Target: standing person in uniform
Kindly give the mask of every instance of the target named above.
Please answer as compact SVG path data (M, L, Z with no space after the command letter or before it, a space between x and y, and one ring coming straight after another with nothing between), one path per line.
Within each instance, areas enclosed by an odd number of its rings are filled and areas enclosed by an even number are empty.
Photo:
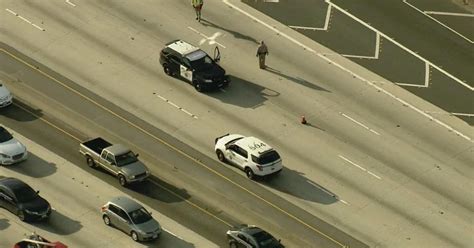
M196 21L197 19L200 23L201 17L201 11L203 4L203 0L192 0L192 6L194 7L196 14Z
M258 48L256 56L259 58L259 65L260 69L264 69L266 68L265 63L265 57L269 54L268 49L264 42L265 41L261 41L260 46Z

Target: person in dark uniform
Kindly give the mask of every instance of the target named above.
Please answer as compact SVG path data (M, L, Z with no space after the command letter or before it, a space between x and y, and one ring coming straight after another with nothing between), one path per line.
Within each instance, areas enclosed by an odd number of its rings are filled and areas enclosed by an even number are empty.
M260 69L264 69L266 68L265 63L265 58L269 53L268 54L268 49L264 42L265 41L261 41L260 46L258 48L256 56L259 58L259 65Z

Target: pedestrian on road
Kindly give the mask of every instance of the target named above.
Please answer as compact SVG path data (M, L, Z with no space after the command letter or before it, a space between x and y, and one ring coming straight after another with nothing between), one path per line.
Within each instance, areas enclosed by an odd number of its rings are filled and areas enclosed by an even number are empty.
M466 5L470 4L469 3L469 1L467 0L463 0L463 3Z
M264 69L266 68L265 61L265 57L269 54L268 49L264 42L265 41L261 41L260 46L258 48L256 56L259 58L259 65L260 69Z
M201 17L201 11L203 4L203 0L192 0L192 6L194 7L196 14L196 21L197 19L200 23Z

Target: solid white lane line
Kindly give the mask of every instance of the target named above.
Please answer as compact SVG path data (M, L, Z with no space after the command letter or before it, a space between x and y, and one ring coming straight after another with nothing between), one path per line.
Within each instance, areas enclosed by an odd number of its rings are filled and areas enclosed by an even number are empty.
M417 11L422 14L434 21L440 25L446 28L457 35L471 43L474 43L474 41L466 37L460 33L443 23L439 21L433 17L427 14L423 11L418 8L412 4L408 3L407 0L403 0L403 3L407 4L409 6Z
M190 116L195 119L198 119L198 117L185 109L172 102L166 98L158 94L154 93L154 94L165 102L174 107Z
M450 112L445 112L429 111L424 111L427 113L443 115L450 115L459 116L474 117L474 114L464 113L457 113L453 112L449 113Z
M377 135L381 135L379 133L365 125L349 116L345 114L340 112L341 115L345 117L359 125L363 127L367 130Z
M331 11L332 8L331 5L328 5L328 8L326 14L324 26L321 28L315 27L299 26L295 26L289 25L290 28L296 29L309 30L313 30L324 31L328 30L329 26L329 23Z
M431 15L442 15L453 16L470 17L474 17L474 14L462 13L445 12L431 11L422 11L425 13Z
M365 172L366 172L376 178L380 180L381 180L381 177L370 171L355 163L341 155L338 155L339 157L349 163Z
M5 10L10 13L19 18L23 21L29 24L42 31L45 31L45 29L31 22L31 21L15 12L7 8Z

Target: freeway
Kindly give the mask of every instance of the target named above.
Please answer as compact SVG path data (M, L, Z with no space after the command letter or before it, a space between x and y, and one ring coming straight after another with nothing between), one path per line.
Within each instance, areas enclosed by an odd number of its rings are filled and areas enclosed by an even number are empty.
M93 124L100 131L80 130L90 136L106 133L113 139L129 142L149 161L159 169L156 174L211 206L229 222L252 221L263 226L295 247L341 246L420 247L469 247L472 243L472 213L474 205L471 189L473 184L473 162L472 127L448 114L434 116L426 113L447 112L395 85L386 83L386 79L369 71L238 1L215 1L206 3L201 24L196 22L188 1L128 2L86 1L65 3L4 1L0 5L26 18L38 28L13 15L8 15L0 37L7 45L3 46L1 67L7 85L31 106L51 114L51 105L66 107L53 113L79 130ZM184 82L165 76L157 62L158 53L165 43L180 37L211 52L219 41L222 57L221 63L233 77L232 86L222 92L198 93ZM240 172L216 162L212 148L213 138L229 132L236 132L260 137L278 149L284 160L285 171L274 181L253 183L246 180ZM90 101L84 100L84 96L96 99L102 105L115 109L146 131L192 154L192 160L160 142L106 113ZM268 59L269 70L258 70L255 55L258 40L265 40L271 50ZM281 206L311 225L302 225L258 200L250 192ZM243 216L236 211L236 205L259 211L268 210L267 216ZM239 191L231 203L221 207L214 202L225 202L234 195L227 190ZM213 200L203 197L202 187L214 191ZM218 177L215 171L239 183L233 184ZM298 121L303 113L310 124L303 126ZM197 232L213 242L216 236ZM111 132L102 126L114 126ZM193 113L195 119L181 110ZM248 190L242 195L240 186Z
M21 221L14 215L4 210L0 210L0 247L11 247L27 234L35 232L50 240L59 241L71 247L179 247L183 248L198 247L218 247L220 246L205 239L164 215L158 210L145 205L147 209L152 211L154 218L158 220L164 229L163 233L157 241L140 244L136 243L128 236L103 224L100 212L100 207L113 197L128 194L119 188L111 186L111 182L90 175L89 171L84 170L59 156L50 150L19 134L26 133L30 134L41 130L45 137L54 137L58 140L51 142L64 147L77 143L57 129L50 126L21 109L14 109L9 117L29 117L33 119L27 124L18 124L10 119L2 117L1 123L15 126L14 137L28 147L29 155L27 161L11 166L0 167L0 177L15 177L27 183L36 190L40 190L40 195L49 201L53 209L50 219L45 223L26 223ZM185 210L192 212L192 208Z

